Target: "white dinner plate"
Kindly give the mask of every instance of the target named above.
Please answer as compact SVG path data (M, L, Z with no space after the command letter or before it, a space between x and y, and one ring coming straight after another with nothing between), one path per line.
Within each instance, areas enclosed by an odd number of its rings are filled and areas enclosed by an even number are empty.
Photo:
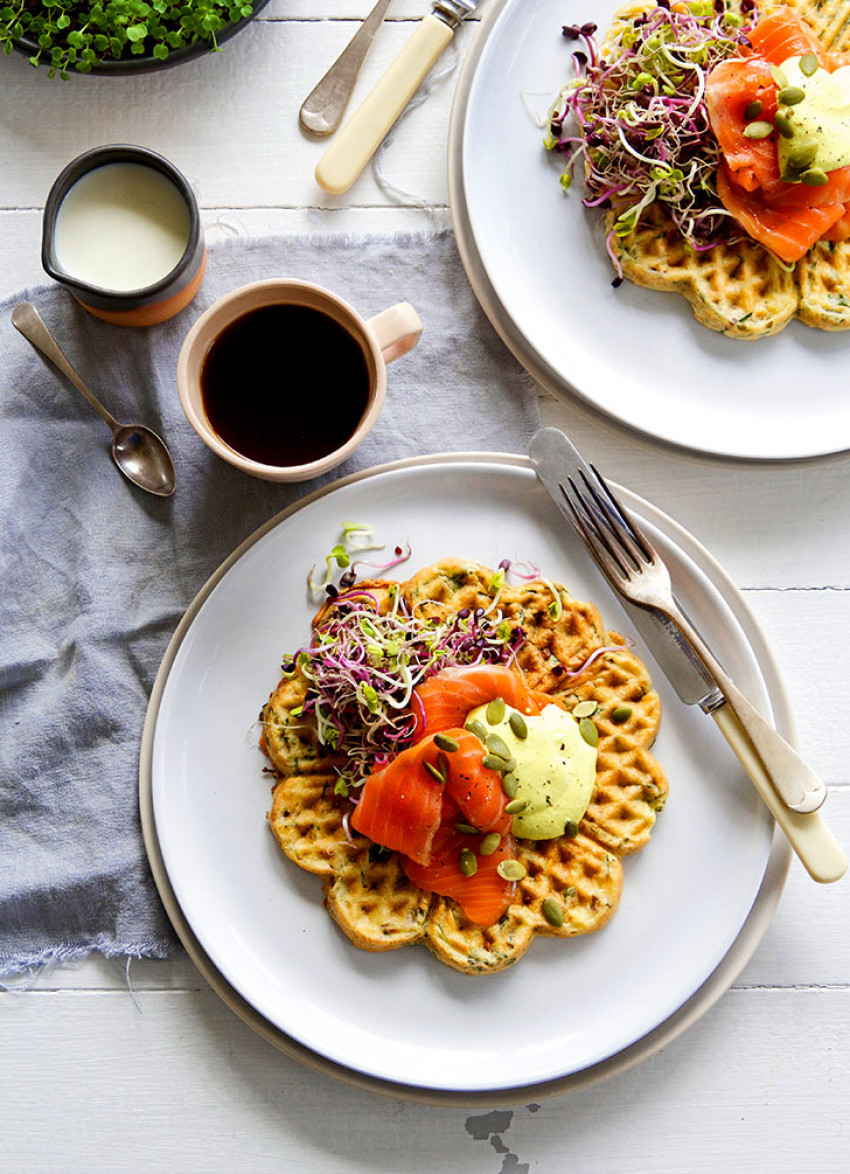
M850 450L850 401L845 384L850 335L814 330L794 321L776 336L754 341L730 340L698 324L683 297L640 288L627 281L613 289L614 271L605 250L601 213L583 208L581 174L566 195L559 185L560 162L543 150L543 132L532 115L543 115L571 73L570 53L579 46L560 35L564 23L595 21L603 32L618 2L611 0L491 0L458 80L450 130L449 193L455 232L467 273L485 312L515 355L537 380L561 399L575 399L657 439L713 455L764 460L807 458Z
M539 1087L551 1089L612 1071L668 1041L725 990L758 943L780 895L789 856L787 847L711 721L683 706L655 671L665 713L655 751L670 779L670 798L645 851L624 861L624 894L615 918L598 934L570 940L537 939L517 965L500 974L471 978L442 966L419 944L379 955L359 951L340 933L322 906L321 881L285 859L265 823L271 785L256 743L258 711L277 682L282 655L305 643L315 605L306 592L306 573L338 542L343 521L367 521L389 547L409 541L413 552L400 577L450 554L497 565L504 558L537 564L545 576L566 582L576 597L597 600L610 626L631 634L624 616L522 457L466 455L402 462L337 482L275 519L240 547L200 593L174 637L157 680L146 725L141 768L142 811L153 870L178 929L185 923L218 985L248 1007L255 1026L370 1086L470 1095ZM624 495L668 560L682 601L738 682L790 738L786 700L770 654L740 595L706 552L666 517L624 490Z

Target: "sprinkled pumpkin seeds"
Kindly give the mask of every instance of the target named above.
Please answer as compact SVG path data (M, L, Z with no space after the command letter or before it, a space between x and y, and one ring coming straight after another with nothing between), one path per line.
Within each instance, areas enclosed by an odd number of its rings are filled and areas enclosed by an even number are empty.
M458 863L461 873L466 877L471 877L477 872L478 864L475 854L470 848L463 848L459 854Z
M488 856L493 854L498 848L501 842L501 837L498 833L494 832L485 836L482 840L479 846L479 854L483 856Z
M505 715L506 708L506 704L503 698L497 697L490 701L487 707L486 714L486 720L491 725L497 725L502 721Z
M555 928L562 926L564 921L564 912L560 903L554 897L546 897L542 903L541 908L541 912L546 921Z
M579 725L579 731L582 737L587 744L594 747L598 745L599 737L597 728L593 722L588 717L580 718Z
M458 751L459 747L459 743L454 738L444 732L439 732L434 735L434 744L441 750L451 753Z
M573 707L572 712L573 716L579 719L583 717L591 717L598 711L598 704L595 700L589 699L578 703Z
M516 881L520 880L527 875L527 869L520 861L511 859L502 861L498 865L496 871L501 878L510 881Z

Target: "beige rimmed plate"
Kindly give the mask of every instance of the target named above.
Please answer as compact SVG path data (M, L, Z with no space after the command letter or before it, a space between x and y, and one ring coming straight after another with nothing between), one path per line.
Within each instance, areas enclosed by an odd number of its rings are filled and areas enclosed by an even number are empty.
M599 934L569 941L536 940L518 965L499 975L471 978L449 971L418 946L373 956L357 950L340 934L322 907L320 881L285 860L264 823L270 793L252 723L277 678L281 655L304 641L314 605L306 594L306 570L336 542L343 520L367 521L388 545L411 541L410 571L453 553L496 565L503 558L534 562L580 597L595 599L610 626L628 631L626 619L543 492L525 458L499 454L461 454L400 462L355 475L319 491L268 523L237 550L202 589L175 634L155 683L144 734L140 774L142 822L154 877L177 932L197 965L225 1002L268 1041L313 1067L375 1092L442 1104L507 1103L566 1091L613 1075L653 1053L692 1023L726 990L759 943L780 897L790 853L712 724L683 707L656 673L665 711L656 751L671 779L671 797L647 850L625 861L624 897L615 919ZM654 507L622 491L671 565L681 599L740 683L791 738L787 701L769 651L741 596L704 548ZM552 994L569 988L570 1001Z

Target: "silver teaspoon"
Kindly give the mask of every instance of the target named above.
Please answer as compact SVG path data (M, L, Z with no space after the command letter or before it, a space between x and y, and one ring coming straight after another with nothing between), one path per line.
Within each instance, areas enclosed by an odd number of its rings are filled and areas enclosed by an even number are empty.
M317 136L328 136L338 127L347 106L368 52L393 0L378 0L351 41L303 103L299 113L301 127Z
M73 384L113 431L112 456L119 470L134 484L146 491L159 496L170 496L175 491L176 475L172 460L166 445L156 433L140 424L122 425L105 408L86 385L71 364L31 303L25 302L15 307L10 317L15 328Z

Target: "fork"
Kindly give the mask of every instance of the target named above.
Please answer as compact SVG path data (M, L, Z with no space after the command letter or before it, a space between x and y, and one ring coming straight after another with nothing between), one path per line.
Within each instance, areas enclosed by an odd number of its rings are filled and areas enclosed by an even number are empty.
M846 872L847 862L844 853L816 812L826 797L826 786L796 752L761 715L734 684L676 601L668 568L644 533L592 464L559 483L575 529L611 586L624 598L641 607L659 612L677 626L723 694L709 711L792 846L814 879L824 882L836 880Z

